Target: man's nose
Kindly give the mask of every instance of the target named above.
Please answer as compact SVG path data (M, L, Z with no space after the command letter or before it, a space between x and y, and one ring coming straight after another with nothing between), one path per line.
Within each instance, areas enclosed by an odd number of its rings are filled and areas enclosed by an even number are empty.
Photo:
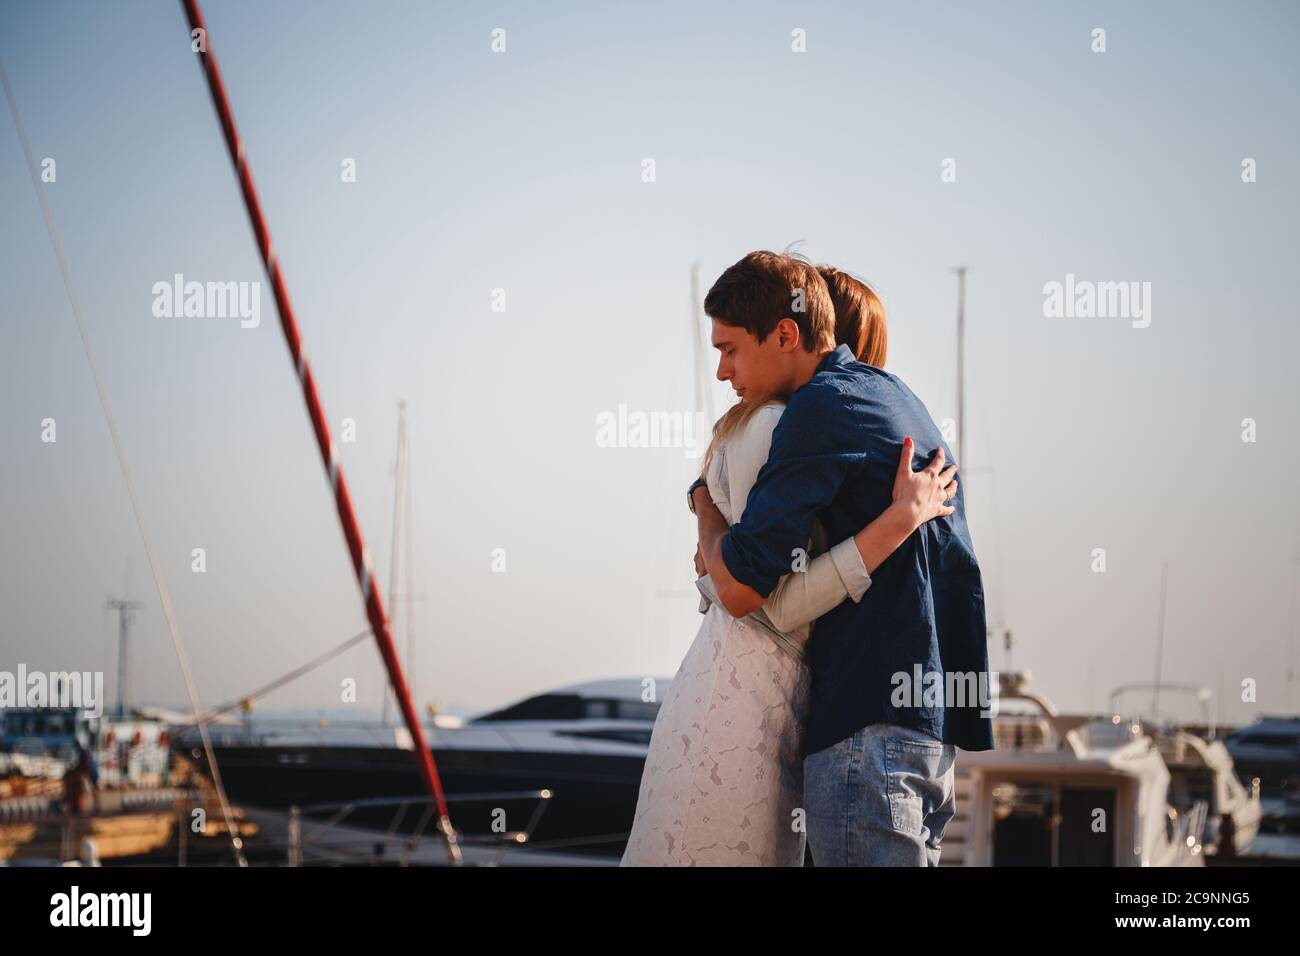
M716 376L718 380L724 382L729 381L732 376L732 371L728 365L721 361L720 360Z

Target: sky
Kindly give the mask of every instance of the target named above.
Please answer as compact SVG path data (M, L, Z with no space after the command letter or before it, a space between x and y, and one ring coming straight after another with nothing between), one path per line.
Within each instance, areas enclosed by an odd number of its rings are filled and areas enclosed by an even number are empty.
M699 263L701 291L748 250L790 247L873 282L890 316L889 363L940 421L956 418L956 265L967 265L965 497L988 596L992 667L1024 669L1061 710L1103 710L1111 687L1155 678L1162 566L1169 570L1160 676L1215 691L1217 716L1233 723L1300 708L1296 595L1300 580L1296 269L1300 10L1292 3L508 4L206 1L207 24L380 584L388 586L398 402L408 403L414 528L414 686L417 702L467 714L582 680L673 676L699 625L693 578L694 525L682 495L699 464L685 448L602 447L596 424L607 414L696 410L690 267ZM38 162L54 159L55 180L44 184L204 706L245 694L364 629L366 621L328 487L237 185L179 3L0 2L0 50ZM102 670L115 695L117 620L108 597L140 600L129 662L137 701L183 708L186 694L138 531L11 116L0 128L0 670ZM356 680L358 714L379 708L384 673L368 642L259 702L263 710L337 710L344 680ZM260 320L156 316L154 284L186 281L260 283ZM1068 278L1149 288L1147 318L1050 316L1044 287ZM730 390L710 383L715 414Z

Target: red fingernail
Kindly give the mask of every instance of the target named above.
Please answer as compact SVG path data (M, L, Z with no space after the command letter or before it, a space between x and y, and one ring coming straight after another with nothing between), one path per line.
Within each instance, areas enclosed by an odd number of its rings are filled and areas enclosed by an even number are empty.
M905 440L905 444L909 446L912 442L912 441L910 437L906 437Z

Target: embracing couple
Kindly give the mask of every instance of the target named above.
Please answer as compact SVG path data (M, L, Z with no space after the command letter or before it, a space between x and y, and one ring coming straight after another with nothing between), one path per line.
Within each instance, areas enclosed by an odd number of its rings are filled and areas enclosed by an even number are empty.
M730 382L740 400L716 423L701 477L687 492L700 531L696 565L705 618L662 703L655 724L623 865L802 866L807 844L815 866L935 866L943 833L953 814L955 749L993 749L983 591L951 454L923 404L899 378L884 371L887 337L883 306L869 287L846 273L787 254L754 251L726 270L705 297L722 380Z

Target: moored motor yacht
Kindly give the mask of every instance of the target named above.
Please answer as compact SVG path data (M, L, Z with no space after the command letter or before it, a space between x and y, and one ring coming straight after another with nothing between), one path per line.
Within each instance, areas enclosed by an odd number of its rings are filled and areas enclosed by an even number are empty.
M1221 739L1211 711L1212 692L1207 688L1188 684L1160 683L1128 683L1111 692L1109 710L1116 725L1131 721L1140 721L1142 731L1154 739L1171 773L1169 803L1181 813L1189 812L1196 801L1204 801L1208 808L1203 844L1206 855L1224 858L1239 856L1247 852L1259 831L1262 816L1260 780L1255 777L1240 778L1230 753ZM1153 704L1172 693L1191 696L1200 708L1200 720L1196 723L1181 723L1161 718L1159 710L1148 716L1133 712L1120 701L1136 693L1152 693Z
M529 828L528 839L534 843L600 853L621 853L632 821L659 697L672 680L655 680L656 700L646 700L645 683L639 679L616 679L591 682L545 692L450 727L440 720L424 727L444 788L450 799L453 824L466 834L522 833L540 806L537 794L545 792L544 811ZM372 723L316 723L255 720L241 726L209 727L212 744L229 796L237 804L278 809L363 801L349 817L349 824L387 828L394 825L393 803L385 798L410 798L423 793L406 728ZM205 761L196 730L178 733L177 744L202 765ZM409 813L400 825L415 826L419 813Z
M1029 689L1029 672L1001 672L994 720L995 750L976 752L959 751L956 763L957 810L943 837L940 865L991 866L1204 866L1201 838L1209 806L1200 799L1182 813L1168 802L1171 774L1155 741L1135 724L1121 725L1089 715L1062 715L1045 698Z
M1264 797L1280 797L1292 786L1300 782L1300 716L1262 715L1253 723L1238 728L1226 738L1225 744L1242 776L1260 777Z

